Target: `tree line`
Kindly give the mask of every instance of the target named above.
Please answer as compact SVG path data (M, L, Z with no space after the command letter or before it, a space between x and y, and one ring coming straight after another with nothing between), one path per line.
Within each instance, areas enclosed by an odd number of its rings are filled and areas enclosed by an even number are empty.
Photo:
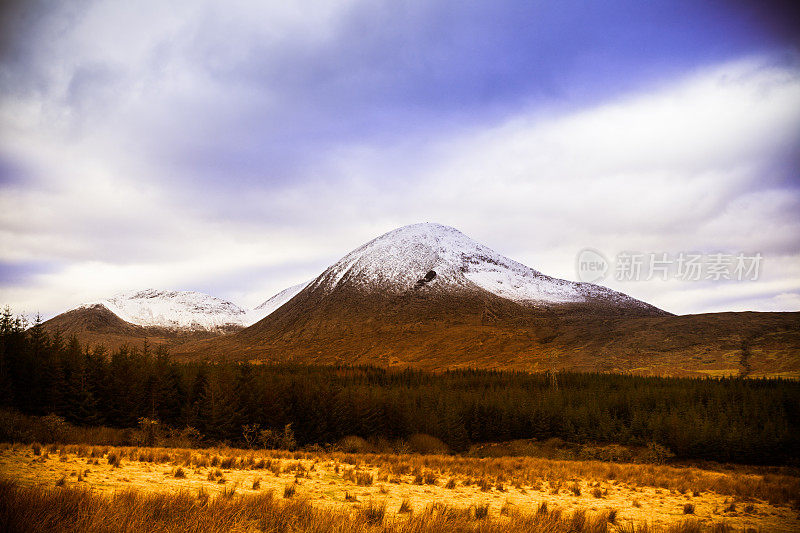
M267 438L275 445L324 445L354 434L367 439L406 439L417 433L433 435L458 452L475 443L527 438L545 439L556 437L567 441L667 446L678 458L773 464L794 463L800 444L800 385L797 381L734 378L696 379L562 372L548 374L505 371L461 370L440 373L372 367L188 363L174 362L163 347L124 347L111 352L101 347L84 347L76 339L47 334L38 323L28 329L6 309L0 320L0 406L33 415L56 414L77 425L104 425L121 428L137 427L144 418L176 429L190 428L205 441L245 445Z

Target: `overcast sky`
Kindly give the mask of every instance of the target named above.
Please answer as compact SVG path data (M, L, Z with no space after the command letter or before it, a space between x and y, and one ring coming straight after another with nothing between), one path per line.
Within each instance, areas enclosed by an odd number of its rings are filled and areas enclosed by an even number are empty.
M283 288L314 277L347 252L375 236L405 224L429 220L450 225L503 254L551 275L576 280L575 257L582 248L593 247L612 259L620 251L760 253L764 256L758 281L603 281L606 285L678 314L731 310L800 310L800 45L794 13L769 2L725 1L611 2L463 1L375 2L141 1L2 2L0 33L0 303L47 316L120 291L150 287L202 291L252 307Z

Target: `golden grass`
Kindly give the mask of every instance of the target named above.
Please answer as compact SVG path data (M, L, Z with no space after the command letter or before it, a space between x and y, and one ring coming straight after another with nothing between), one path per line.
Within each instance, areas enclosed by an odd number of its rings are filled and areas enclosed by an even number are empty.
M404 518L387 519L385 502L370 502L353 512L345 509L321 510L302 500L277 500L271 492L254 495L240 496L230 493L213 498L185 493L147 493L131 490L103 496L82 488L64 488L52 489L20 487L8 482L0 482L0 528L7 531L52 532L173 532L190 530L199 533L250 531L283 531L325 533L363 532L410 533L487 533L491 532L604 533L610 531L609 514L580 511L567 514L557 510L540 510L530 515L509 510L502 518L488 517L488 508L460 509L441 504L430 505L422 512ZM675 525L668 531L685 532L701 530L693 523ZM654 531L645 525L641 528L632 527L631 531Z
M364 508L383 506L384 523L419 514L434 505L447 504L446 516L483 515L499 520L540 509L571 516L580 511L604 516L618 525L636 524L634 531L665 529L684 522L686 503L693 506L692 520L704 527L721 521L738 530L746 528L790 531L800 529L793 503L798 495L798 478L791 469L736 467L732 470L629 464L612 464L595 461L563 461L529 458L478 458L447 456L289 452L222 448L207 449L108 447L61 445L41 449L38 456L31 445L0 444L0 471L3 477L16 481L20 488L91 488L94 494L105 497L131 490L146 493L190 494L200 500L226 499L231 500L273 492L280 501L303 501L322 511L340 512L344 509L364 523L374 522L375 509L362 513Z

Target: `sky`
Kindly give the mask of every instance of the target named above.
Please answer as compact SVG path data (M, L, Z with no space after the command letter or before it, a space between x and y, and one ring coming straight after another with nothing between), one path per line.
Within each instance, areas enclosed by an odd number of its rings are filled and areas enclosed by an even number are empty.
M428 221L454 226L482 244L547 274L576 281L576 257L583 248L596 249L612 261L622 252L762 255L757 280L605 279L601 283L675 313L800 310L800 35L800 21L788 2L722 1L392 1L66 1L0 2L0 304L46 317L120 291L153 288L202 291L251 308L284 288L312 278L355 247L398 226Z

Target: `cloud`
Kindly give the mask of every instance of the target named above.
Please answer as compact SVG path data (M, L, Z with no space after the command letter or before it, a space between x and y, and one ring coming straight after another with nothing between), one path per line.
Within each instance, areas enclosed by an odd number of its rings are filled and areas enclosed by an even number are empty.
M786 268L768 273L764 281L789 280L782 289L799 292L800 240L800 192L796 167L789 163L800 147L800 70L763 58L750 58L705 69L653 91L616 98L604 104L569 113L544 116L537 108L498 124L438 140L422 152L380 153L360 146L332 158L327 168L335 175L349 176L338 196L350 197L352 202L327 204L332 193L316 184L302 195L330 220L347 226L362 225L377 233L399 224L432 219L454 225L494 248L548 273L574 279L574 254L587 245L613 254L625 250L677 253L683 251L764 253L768 263L789 256ZM721 309L718 299L705 302L693 296L696 287L661 283L615 284L612 279L610 285L678 313ZM380 173L385 181L378 187L369 178ZM364 206L353 213L352 204Z
M16 307L52 313L117 290L150 286L206 290L253 306L283 287L308 279L349 250L398 225L429 219L453 225L500 251L549 273L571 278L574 254L587 244L605 251L756 250L784 260L769 280L787 284L725 302L691 287L643 284L623 289L677 312L717 309L721 305L790 305L797 293L798 217L798 58L794 42L752 13L755 7L694 3L541 4L528 2L379 4L363 2L262 3L148 2L131 6L95 1L68 3L22 3L6 13L0 55L0 253L4 265L0 298Z

